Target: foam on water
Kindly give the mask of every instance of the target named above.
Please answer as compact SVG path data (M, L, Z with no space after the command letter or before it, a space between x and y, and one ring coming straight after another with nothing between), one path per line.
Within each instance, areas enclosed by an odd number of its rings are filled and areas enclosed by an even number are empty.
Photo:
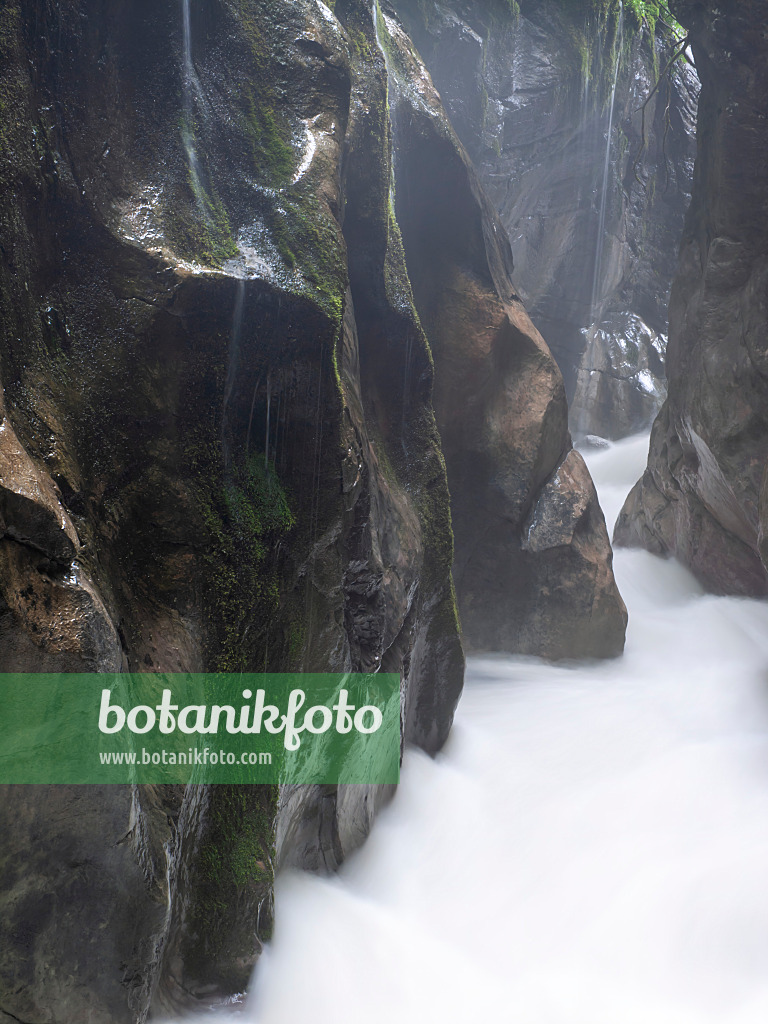
M452 737L435 761L414 750L406 754L401 788L364 848L331 880L287 872L278 880L276 936L259 967L253 995L242 1015L259 1024L311 1019L316 1024L499 1021L525 1024L764 1024L768 1010L768 604L706 596L683 568L641 552L616 551L616 572L631 614L626 655L611 663L553 667L531 659L500 657L473 658ZM647 437L622 442L587 457L610 523L645 464Z

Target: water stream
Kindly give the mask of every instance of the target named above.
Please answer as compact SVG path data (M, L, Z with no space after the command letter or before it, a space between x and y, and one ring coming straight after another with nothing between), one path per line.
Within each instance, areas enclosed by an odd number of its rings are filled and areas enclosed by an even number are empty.
M317 1024L354 1024L497 1021L531 1024L761 1024L768 1018L768 684L768 603L706 596L683 568L640 551L616 551L616 574L631 613L626 655L615 662L567 667L508 657L472 659L453 735L437 760L408 751L398 797L382 814L367 845L332 879L285 872L277 883L277 934L258 969L255 994L240 1014L256 1024L311 1020ZM619 443L588 458L610 522L645 465L647 438Z
M238 371L245 296L245 280L242 276L237 279L229 347L227 376L225 383L222 412L221 439L225 468L229 469L230 461L230 452L227 436L228 414L228 408Z
M597 235L591 306L591 314L594 319L599 315L598 303L601 281L603 258L605 228L608 196L611 185L610 177L612 144L616 94L623 46L623 5L621 5L619 15L615 45L616 49L606 139L606 146L602 182Z
M183 105L182 137L188 163L191 185L200 210L207 218L207 213L203 200L204 193L201 179L200 166L195 139L195 130L196 108L204 111L204 96L201 84L195 69L192 53L192 34L190 0L182 0L183 48L183 64L182 83Z

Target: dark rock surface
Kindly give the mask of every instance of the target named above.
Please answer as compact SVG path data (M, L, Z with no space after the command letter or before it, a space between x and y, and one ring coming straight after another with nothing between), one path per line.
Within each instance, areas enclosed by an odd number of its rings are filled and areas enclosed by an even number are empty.
M617 438L637 428L624 417L621 408L630 390L639 392L632 400L647 406L648 393L630 382L620 361L610 369L617 386L605 380L595 423L588 422L590 378L584 374L588 329L631 315L641 318L656 335L667 332L667 302L691 187L698 80L686 63L678 62L647 106L644 150L640 108L673 50L675 36L658 22L654 38L627 13L619 30L618 3L604 4L599 15L594 4L577 0L522 0L517 17L503 0L446 0L438 4L395 0L439 91L453 123L511 240L518 293L562 369L569 399L583 411L570 423L574 434L594 432ZM605 347L605 356L621 352L621 333Z
M404 232L419 305L417 314L395 211L386 71L367 1L337 0L333 11L311 0L208 0L188 5L70 0L59 5L11 0L0 11L0 187L0 378L5 396L0 451L0 670L388 670L402 674L404 738L434 753L447 737L464 674L451 572L453 545L445 466L432 405L433 363L422 322L434 331L438 405L460 500L455 509L465 609L478 644L549 654L616 653L623 641L624 613L610 570L610 548L589 477L570 446L564 390L558 369L511 287L504 235L418 61L401 40L412 102L401 103L403 162L395 175L398 213L408 217L408 196L443 196L450 218L433 204ZM389 791L364 787L146 787L4 789L0 795L0 1013L20 1020L112 1024L214 1003L244 989L273 923L273 877L277 863L332 870L363 840ZM434 265L419 267L418 238L426 243ZM251 864L245 883L235 865Z
M626 612L613 576L610 543L595 491L581 457L571 451L565 392L560 371L513 289L508 241L498 217L486 198L468 158L449 123L428 74L396 20L383 13L379 33L389 54L391 104L396 151L396 204L416 305L432 346L435 363L435 408L447 465L456 550L454 572L464 639L470 647L555 657L614 656L623 650ZM538 544L527 543L530 516L542 521L558 520L560 531Z
M0 670L388 670L403 674L405 738L433 752L445 741L462 683L463 663L451 577L452 545L446 476L431 404L432 367L426 340L415 313L388 198L391 178L385 72L367 3L337 3L338 20L317 2L211 2L190 4L190 51L184 47L183 6L76 0L61 5L11 2L0 11L1 128L0 376L6 398L0 437ZM20 1020L113 1023L212 1002L242 990L272 926L275 859L333 868L364 838L385 791L312 789L280 797L275 788L146 787L91 789L5 788L0 801L0 1012ZM235 865L255 864L245 884ZM414 385L403 392L406 364Z
M764 596L768 591L766 564L766 466L768 462L768 313L765 306L768 277L768 131L768 73L764 33L768 4L754 0L732 6L677 1L673 8L689 30L702 84L694 193L685 228L679 270L672 291L668 356L669 397L653 428L648 467L625 504L616 529L617 542L678 556L711 591Z

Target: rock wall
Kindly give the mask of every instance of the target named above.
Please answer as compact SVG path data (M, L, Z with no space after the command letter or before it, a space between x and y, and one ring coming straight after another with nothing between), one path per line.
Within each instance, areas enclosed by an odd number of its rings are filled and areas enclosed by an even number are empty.
M581 456L571 450L565 392L558 367L521 303L510 278L512 263L506 234L452 128L428 74L396 18L382 12L379 33L389 57L391 110L396 153L395 197L415 302L431 343L435 364L435 409L447 465L455 541L455 579L464 638L469 647L559 657L614 656L622 651L627 614L613 577L610 543L595 491Z
M729 5L677 1L673 8L689 32L702 83L693 199L686 221L678 272L672 289L668 359L669 397L653 427L648 467L625 504L616 529L617 542L677 556L714 592L761 596L768 593L766 568L768 429L768 318L765 287L768 280L768 183L764 172L768 158L768 73L766 69L764 28L768 7L764 0Z
M457 569L473 643L548 654L616 653L622 647L625 616L610 569L610 547L590 479L568 439L563 380L509 283L509 246L423 70L404 37L384 46L400 51L411 104L388 104L387 72L368 2L336 0L333 11L317 0L204 0L168 5L118 0L8 1L0 13L0 186L0 378L4 395L0 438L0 670L389 670L402 674L404 739L434 753L446 739L462 683L463 663L452 579L451 509L432 400L434 365L424 326L434 333L437 403L456 485ZM0 1018L115 1024L214 1003L242 991L273 926L273 873L279 863L332 870L363 840L387 791L362 787L145 787L5 787L0 794ZM433 193L448 202L457 239L440 254L447 232L437 206L419 201ZM467 331L458 331L438 310L441 291ZM390 115L403 151L402 167L392 169ZM419 239L439 258L421 273Z
M574 436L592 432L616 438L650 425L663 397L663 355L667 325L667 302L691 186L698 80L689 65L679 62L646 106L644 148L641 107L674 49L676 34L661 21L640 27L628 4L622 17L619 2L540 0L509 5L505 0L444 0L395 0L486 190L511 240L518 293L558 362L574 412L570 421Z
M412 305L398 236L389 209L390 162L385 72L367 3L337 4L347 29L321 3L244 0L172 3L6 3L0 13L2 237L0 280L0 372L5 398L0 429L0 667L4 670L388 670L403 673L405 738L434 752L447 736L464 669L451 578L452 544L445 472L430 399L432 370L428 346ZM281 795L271 787L15 788L2 791L0 816L0 1019L133 1021L241 992L273 923L272 882L276 857L310 866L334 866L363 839L384 793L331 787ZM405 397L406 362L416 382Z

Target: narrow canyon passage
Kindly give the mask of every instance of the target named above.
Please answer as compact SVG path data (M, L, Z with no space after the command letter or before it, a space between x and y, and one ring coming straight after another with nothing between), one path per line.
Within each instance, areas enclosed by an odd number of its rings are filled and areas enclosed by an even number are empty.
M0 723L0 1022L141 1024L204 1019L261 1024L768 1024L768 58L768 0L111 0L1 0L0 26ZM403 748L402 785L390 785Z
M617 550L615 560L619 583L631 614L626 655L611 663L553 667L528 658L476 658L470 662L467 685L448 744L437 760L409 751L398 797L382 815L365 848L332 879L285 873L277 885L278 921L274 942L259 966L254 998L241 1014L260 1024L310 1019L317 1023L514 1021L518 1024L645 1024L764 1021L768 1012L768 886L768 604L704 595L684 569L644 552ZM609 523L646 462L647 438L627 440L588 457Z

